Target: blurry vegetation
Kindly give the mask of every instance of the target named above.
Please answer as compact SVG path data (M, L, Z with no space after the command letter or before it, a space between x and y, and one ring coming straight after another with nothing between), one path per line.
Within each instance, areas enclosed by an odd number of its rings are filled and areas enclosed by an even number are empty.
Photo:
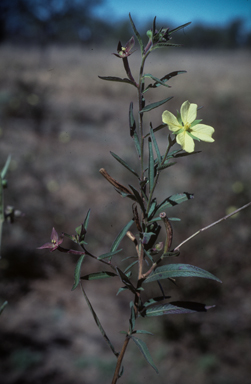
M131 35L131 29L128 20L116 22L95 17L95 7L103 3L103 0L1 0L0 5L0 43L7 42L27 44L37 44L44 45L52 43L68 43L99 44L106 45L113 42L119 38L122 41L127 41L129 35ZM192 25L184 31L181 31L185 45L189 48L225 48L229 49L236 48L251 48L251 31L246 30L244 20L237 18L227 25L223 27L211 26L199 24ZM142 26L142 31L148 29L151 24L147 22L147 26ZM157 20L160 27L163 21ZM168 24L166 19L163 25ZM175 27L169 24L170 28Z

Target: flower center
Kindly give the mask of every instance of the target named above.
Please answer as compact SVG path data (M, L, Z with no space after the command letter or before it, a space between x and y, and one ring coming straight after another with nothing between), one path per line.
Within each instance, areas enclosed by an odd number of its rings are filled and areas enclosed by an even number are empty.
M192 125L189 123L185 123L184 126L184 130L190 132L191 132L190 126Z

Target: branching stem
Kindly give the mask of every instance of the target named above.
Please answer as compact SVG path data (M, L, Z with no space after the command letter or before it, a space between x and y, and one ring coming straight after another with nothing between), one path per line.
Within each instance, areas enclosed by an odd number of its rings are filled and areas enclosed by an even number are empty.
M245 205L239 208L227 215L218 220L203 228L199 230L195 233L182 242L176 247L175 246L174 252L180 249L181 245L182 246L193 238L200 233L203 232L208 229L218 224L224 220L225 220L251 205L251 202L250 202Z

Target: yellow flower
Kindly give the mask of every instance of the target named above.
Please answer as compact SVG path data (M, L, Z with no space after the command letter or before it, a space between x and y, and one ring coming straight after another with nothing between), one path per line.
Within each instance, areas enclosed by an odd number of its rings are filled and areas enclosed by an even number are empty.
M168 111L164 111L162 115L162 121L168 125L169 130L170 130L177 135L176 139L177 143L181 145L182 149L190 153L194 151L194 140L209 142L214 142L212 135L214 132L214 128L208 125L200 124L200 120L196 120L197 112L197 104L193 104L186 101L182 104L180 111L180 115L176 118L172 113Z

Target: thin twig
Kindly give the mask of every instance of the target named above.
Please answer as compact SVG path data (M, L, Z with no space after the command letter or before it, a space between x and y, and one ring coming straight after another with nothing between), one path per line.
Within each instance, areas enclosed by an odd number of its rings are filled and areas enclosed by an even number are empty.
M197 235L202 232L216 225L222 221L227 219L235 214L251 205L251 202L250 202L245 205L241 207L227 215L205 227L201 229L189 237L178 245L174 250L175 251L179 250L182 245L183 245Z

